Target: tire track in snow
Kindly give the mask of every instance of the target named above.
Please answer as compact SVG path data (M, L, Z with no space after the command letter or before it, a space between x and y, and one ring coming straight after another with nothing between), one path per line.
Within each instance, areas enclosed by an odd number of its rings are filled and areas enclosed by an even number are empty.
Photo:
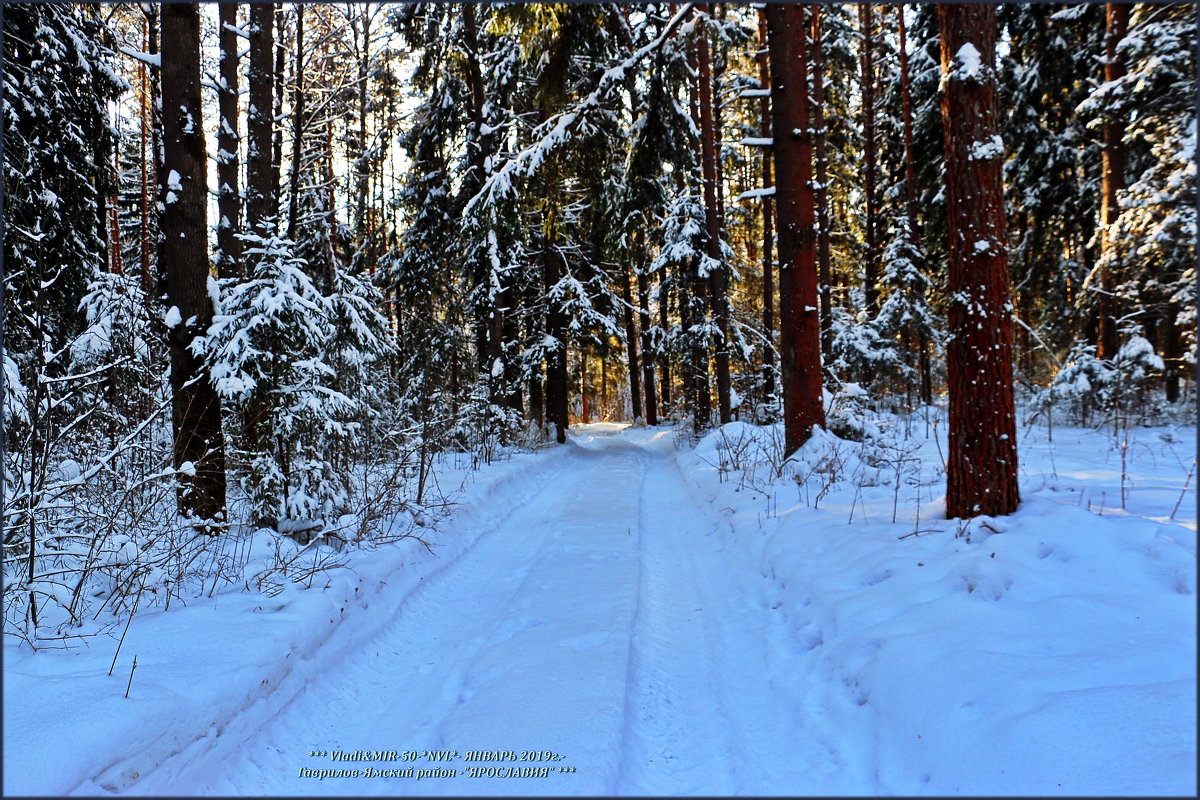
M487 554L507 525L521 512L536 515L538 506L546 503L551 491L570 479L575 473L561 470L540 481L531 491L523 486L506 512L461 555L432 573L400 604L393 621L339 663L329 677L301 688L263 719L252 706L227 726L218 738L196 744L209 744L205 752L184 752L123 790L137 794L177 794L182 786L192 793L254 794L283 793L300 766L327 767L305 758L309 749L390 749L368 739L357 748L336 742L327 747L329 733L358 718L353 704L362 701L362 685L391 690L396 697L410 697L412 687L403 679L394 687L383 681L374 667L383 654L400 655L404 646L435 646L442 638L435 624L430 631L411 623L414 614L421 615L460 596L472 597L470 581L480 564L495 563ZM304 783L304 793L343 794L325 781ZM521 587L511 587L511 574L496 581L480 581L486 586L510 587L514 595ZM433 660L416 665L416 676L431 676ZM479 652L487 638L477 635L468 640ZM447 685L462 671L447 670ZM506 498L504 494L484 501L502 503ZM352 793L361 793L366 786L354 786ZM414 681L428 685L436 677ZM438 747L431 741L420 749ZM267 735L268 744L256 744ZM461 643L453 652L461 654ZM423 714L423 725L431 721ZM494 620L501 609L488 618Z
M633 541L624 524L636 515L636 500L629 497L622 476L640 470L640 455L628 450L572 455L570 462L558 462L551 478L525 505L517 504L492 531L480 537L473 548L423 584L404 601L393 623L341 660L268 718L260 707L242 715L205 751L171 760L127 789L131 793L286 795L601 793L610 782L619 747L621 682L627 653L617 632L628 628L633 614ZM308 750L455 749L554 749L567 753L581 773L532 782L376 780L298 779L298 768L351 768L365 765L307 757ZM579 508L582 498L591 498L599 510L593 518Z
M738 765L724 720L728 713L715 687L710 637L704 621L715 609L706 607L699 597L692 562L680 543L681 534L697 535L693 515L667 501L672 494L662 482L667 473L665 460L656 458L645 472L639 491L639 576L638 605L631 634L630 661L627 680L626 727L619 794L685 795L690 794L732 794L739 788Z

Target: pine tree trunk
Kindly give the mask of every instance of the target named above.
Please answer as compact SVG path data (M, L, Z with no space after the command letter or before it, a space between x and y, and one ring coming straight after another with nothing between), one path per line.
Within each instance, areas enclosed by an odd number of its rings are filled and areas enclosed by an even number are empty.
M636 234L636 249L639 254L640 263L637 270L638 298L638 313L640 325L641 354L645 400L645 417L647 425L657 425L657 400L655 388L655 378L650 329L652 325L649 309L649 300L648 279L645 273L646 261L646 250L643 231L639 230Z
M285 14L281 3L272 3L275 10L275 28L273 80L274 85L273 106L273 120L280 120L282 116L283 99L287 83L285 77L285 49L283 43ZM270 179L272 196L276 198L276 210L279 204L282 157L283 125L273 125L274 131L271 154L271 166Z
M832 335L831 243L829 213L828 166L823 59L823 41L820 24L822 11L819 4L811 4L812 23L813 117L816 181L815 198L818 231L817 235L821 341L822 352L828 354L832 346Z
M296 21L295 50L295 63L293 81L293 109L292 113L293 149L289 181L290 187L288 213L288 238L295 241L298 234L297 230L299 209L300 183L300 170L303 157L303 125L305 97L303 82L304 28L304 5L300 4L295 6Z
M623 258L621 269L621 290L623 303L625 332L632 415L635 420L641 418L643 405L637 344L638 339L632 303L631 279L628 261Z
M276 196L273 190L271 177L272 165L273 108L275 74L273 62L274 42L274 7L272 3L250 3L249 67L248 81L249 91L249 107L247 117L247 155L246 227L249 232L259 233L261 225L276 214Z
M672 385L670 357L670 351L664 346L659 358L661 378L658 385L661 403L661 415L665 420L670 414L670 408ZM669 300L670 296L669 285L666 281L665 273L660 273L659 288L659 304L660 326L665 336L669 330Z
M151 305L153 294L153 284L151 262L151 218L149 213L151 184L148 142L151 125L150 112L150 97L147 65L143 63L139 65L141 98L140 107L140 177L141 181L139 238L140 252L141 283L147 307ZM151 53L149 46L149 20L143 17L143 46L147 53ZM157 185L157 174L153 179L153 183Z
M557 304L552 304L547 316L547 333L557 341L554 351L547 356L546 397L548 415L555 426L556 441L561 444L566 442L566 431L569 426L568 409L569 405L566 351L567 346L566 333L567 319ZM548 242L546 255L547 265L547 291L563 278L565 272L561 254Z
M780 326L785 452L790 455L809 439L814 425L824 427L817 285L814 194L812 185L813 145L809 117L807 33L809 28L806 8L798 5L771 5L766 10L770 56L774 151L777 174L778 253L780 294Z
M898 4L897 10L903 126L906 199L906 211L908 219L909 236L914 244L921 241L916 187L913 136L913 119L911 93L911 78L906 48L906 28L904 20L904 4ZM918 336L920 384L920 396L923 404L928 405L932 403L932 377L927 336L923 330ZM922 297L925 289L920 289Z
M686 412L692 419L693 433L700 433L711 426L711 394L709 380L709 358L707 342L698 338L693 331L705 320L703 297L706 293L703 280L699 274L699 258L689 258L680 278L679 285L680 319L685 338L684 352L681 361L681 374ZM700 107L698 81L688 81L689 112L696 130L701 130ZM697 47L687 49L688 69L694 74L699 70ZM676 191L683 191L683 174L676 171ZM689 11L689 18L694 16L694 11Z
M1117 195L1125 188L1124 174L1126 158L1123 140L1125 132L1124 114L1110 109L1106 111L1103 127L1101 209L1101 223L1104 228L1102 240L1101 273L1099 282L1098 317L1098 358L1111 360L1117 353L1117 319L1120 314L1117 300L1112 294L1121 280L1116 238L1110 227L1114 225L1120 212ZM1129 16L1129 5L1122 3L1107 3L1105 81L1110 83L1118 80L1126 74L1124 60L1117 50L1117 46L1127 33Z
M607 421L608 417L609 396L608 395L608 381L607 360L602 354L601 359L601 421Z
M240 233L241 201L239 190L238 82L240 40L235 30L237 23L238 3L221 3L218 7L220 29L219 34L219 78L221 87L218 93L217 174L217 194L218 212L217 241L218 249L217 268L219 277L224 279L243 275L241 263L242 245L236 234Z
M860 32L862 37L860 55L860 86L863 114L863 187L865 204L864 221L865 255L864 288L866 309L872 318L878 314L878 289L880 253L878 229L878 195L875 108L874 15L871 6L865 2L858 5Z
M1180 359L1181 353L1179 330L1176 320L1179 312L1178 305L1174 302L1166 304L1159 322L1159 349L1164 361L1164 383L1166 401L1173 404L1179 399L1180 389L1180 376L1182 363Z
M998 143L994 75L996 24L995 7L982 4L942 4L938 6L941 35L941 66L945 91L941 104L945 139L946 195L949 249L949 343L947 349L950 404L947 474L947 518L1009 514L1018 506L1016 433L1012 380L1012 326L1008 290L1007 238L1000 147L988 157L979 157L979 143Z
M715 355L719 416L721 424L731 421L730 365L727 340L728 334L728 306L726 294L726 271L720 246L721 236L720 210L717 197L717 185L718 181L712 71L707 31L706 27L697 40L698 85L701 155L706 228L706 252L710 260L710 270L707 276L711 309L717 329L717 338ZM707 4L697 7L707 12Z
M168 340L171 356L170 380L173 394L174 465L179 471L190 462L195 472L180 471L177 503L180 514L205 520L222 520L225 512L225 461L219 399L203 364L188 348L196 335L206 330L213 317L213 305L206 286L209 274L206 209L207 205L206 154L202 122L200 80L200 15L196 4L165 4L161 7L162 29L162 77L164 156L160 194L163 210L160 221L162 235L157 258L164 272L168 307L176 307L182 321L169 330ZM214 534L215 528L205 525L202 529Z
M581 421L584 425L590 423L592 414L588 380L588 356L586 352L581 352L580 356L581 372L580 380L581 402Z
M369 171L367 148L369 70L370 62L369 53L371 29L371 17L365 4L360 7L362 14L362 36L357 73L358 85L357 97L358 103L358 129L357 156L355 169L357 178L355 228L360 247L366 241L367 233L367 207Z
M501 352L504 361L505 405L520 415L524 413L524 409L520 378L521 368L519 358L513 358L510 354L514 352L519 353L518 347L520 331L519 317L517 311L518 303L517 290L506 280L500 296L503 312Z
M763 321L765 342L763 348L763 370L764 404L772 409L778 401L775 380L776 370L774 340L775 336L774 217L774 203L771 195L762 197L763 237L762 247L763 305ZM769 89L770 77L767 47L767 26L765 13L761 8L758 12L758 27L760 48L757 55L760 89ZM770 139L772 128L770 96L764 94L760 101L760 137ZM762 147L761 155L762 188L769 189L774 186L772 171L772 148Z

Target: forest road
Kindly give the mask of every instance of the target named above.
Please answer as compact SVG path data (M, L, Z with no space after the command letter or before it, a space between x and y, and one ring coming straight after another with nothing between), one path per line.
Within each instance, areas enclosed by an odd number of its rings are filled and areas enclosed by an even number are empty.
M204 753L182 753L143 775L124 793L187 795L641 795L819 793L845 792L844 763L819 710L806 707L806 677L797 673L787 632L754 589L761 576L714 535L722 520L683 483L669 432L624 436L601 425L574 432L570 453L548 465L539 490L518 499L495 493L486 502L515 506L504 522L414 591L388 626L273 713L248 707ZM414 751L415 760L364 761L332 760L337 751ZM517 760L468 760L468 751L512 751ZM358 770L358 777L317 776L319 770ZM539 760L544 750L561 755L561 760Z

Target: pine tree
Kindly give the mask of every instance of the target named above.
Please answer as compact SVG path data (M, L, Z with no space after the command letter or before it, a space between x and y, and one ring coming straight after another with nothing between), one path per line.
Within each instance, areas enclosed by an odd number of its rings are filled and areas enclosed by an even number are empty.
M172 415L175 439L173 464L180 474L179 512L206 521L201 530L216 532L209 521L222 521L225 514L225 458L220 401L192 341L206 330L212 319L213 309L209 288L206 152L202 123L200 88L200 25L198 5L175 4L162 7L163 70L162 77L164 159L159 190L162 206L158 263L164 268L167 338L171 356Z
M277 212L277 194L278 178L272 162L274 125L273 109L276 71L273 64L275 23L274 3L250 3L249 52L249 104L247 118L247 138L246 231L257 234L269 219L272 225Z
M216 265L220 278L230 277L241 272L241 244L237 236L241 229L241 200L239 176L240 166L239 154L240 138L238 132L238 85L240 38L237 26L237 3L219 4L220 44L219 67L219 116L217 142L217 190L218 212Z
M812 140L808 104L809 56L807 42L809 23L807 10L801 7L769 6L767 10L768 37L771 65L774 152L777 171L778 239L781 319L781 362L786 453L791 454L811 437L813 425L824 427L817 288L814 195L812 185Z
M1196 122L1194 95L1196 67L1194 44L1194 15L1184 7L1138 6L1130 14L1130 33L1119 46L1119 54L1129 69L1119 80L1120 91L1136 114L1126 127L1124 141L1131 179L1118 199L1120 210L1112 224L1121 262L1129 269L1118 291L1122 302L1138 313L1147 334L1157 341L1159 352L1166 361L1165 386L1168 402L1178 400L1180 376L1194 374L1196 339L1195 271L1196 255L1196 212L1194 199Z
M1003 144L997 132L995 100L995 43L997 30L994 6L942 4L937 8L941 31L942 70L946 87L942 108L945 131L946 194L949 229L949 342L947 350L950 392L949 453L947 460L947 517L1010 514L1018 505L1016 427L1012 385L1011 309L1007 295L1007 243L1001 167Z

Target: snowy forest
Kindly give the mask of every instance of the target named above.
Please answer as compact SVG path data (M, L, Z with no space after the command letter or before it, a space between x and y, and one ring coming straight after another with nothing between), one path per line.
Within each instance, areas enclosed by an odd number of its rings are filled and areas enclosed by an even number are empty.
M6 794L1195 794L1197 10L1186 4L217 3L3 4L3 593Z

